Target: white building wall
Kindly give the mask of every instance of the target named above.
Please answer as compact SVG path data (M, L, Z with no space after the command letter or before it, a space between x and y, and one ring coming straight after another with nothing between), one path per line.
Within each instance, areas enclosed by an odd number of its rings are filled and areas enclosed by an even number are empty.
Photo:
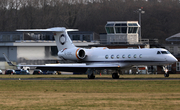
M39 59L45 59L45 47L36 47L32 46L34 47L18 47L17 52L17 56L18 60L20 58L25 58L27 60L34 59L32 60Z

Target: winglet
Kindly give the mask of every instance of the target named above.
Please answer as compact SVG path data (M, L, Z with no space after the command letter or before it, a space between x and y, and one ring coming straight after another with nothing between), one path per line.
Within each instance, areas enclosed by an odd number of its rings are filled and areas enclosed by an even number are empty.
M9 66L16 66L13 64L12 63L3 52L3 55L5 59Z

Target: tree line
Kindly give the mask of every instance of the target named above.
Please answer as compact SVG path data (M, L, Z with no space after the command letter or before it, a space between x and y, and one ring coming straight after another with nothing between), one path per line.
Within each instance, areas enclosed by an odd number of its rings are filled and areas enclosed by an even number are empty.
M157 38L164 43L164 39L174 34L179 33L180 27L179 19L180 11L180 7L179 0L119 0L0 0L0 31L13 31L17 29L28 28L26 29L41 28L60 27L73 28L77 28L81 31L93 31L97 33L105 33L105 24L109 21L139 21L139 16L137 10L143 7L143 9L145 12L142 16L142 38L148 38L152 39Z

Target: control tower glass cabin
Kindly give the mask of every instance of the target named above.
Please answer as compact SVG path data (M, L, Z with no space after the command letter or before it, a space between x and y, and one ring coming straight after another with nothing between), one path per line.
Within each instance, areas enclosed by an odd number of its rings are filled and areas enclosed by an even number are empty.
M140 27L140 24L139 26L138 21L110 21L109 23L108 21L105 27L107 34L107 42L114 43L125 43L134 44L139 43L139 38L138 31Z

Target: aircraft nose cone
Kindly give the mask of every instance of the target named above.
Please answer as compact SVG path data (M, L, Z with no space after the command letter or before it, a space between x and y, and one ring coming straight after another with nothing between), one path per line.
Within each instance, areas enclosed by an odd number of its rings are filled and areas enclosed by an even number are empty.
M178 62L178 61L174 56L172 59L173 62Z
M179 62L178 61L175 57L175 62Z

